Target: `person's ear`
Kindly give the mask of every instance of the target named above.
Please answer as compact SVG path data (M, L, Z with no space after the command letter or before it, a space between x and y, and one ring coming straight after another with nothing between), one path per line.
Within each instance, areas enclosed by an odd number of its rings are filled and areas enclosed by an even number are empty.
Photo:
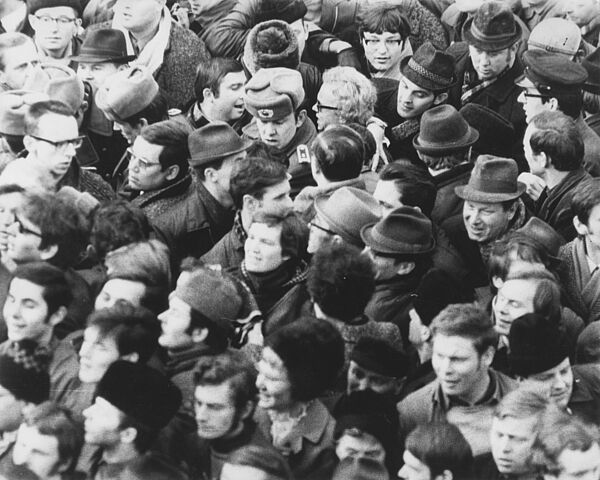
M137 437L137 431L134 427L129 427L124 429L119 432L120 440L122 444L132 444Z
M40 259L46 261L51 259L57 254L58 250L58 245L54 244L49 246L44 249L40 249Z
M304 109L299 112L298 117L296 121L296 128L299 128L303 123L306 117L306 109L305 111Z
M211 89L209 88L204 88L202 92L204 100L212 100L214 99L214 95Z
M589 234L589 231L587 226L579 220L578 216L574 216L573 219L573 224L578 234L578 235L585 236Z
M481 360L488 369L491 365L493 361L495 353L495 348L491 346L486 349L486 350L481 356Z
M171 166L167 168L167 174L165 178L170 181L175 179L179 175L180 169L181 168L177 165L171 165Z
M208 336L209 332L207 328L194 328L191 335L193 343L201 343L205 341Z
M55 326L61 322L66 318L67 312L68 312L66 307L64 306L60 306L50 317L48 321L49 325Z
M559 111L559 106L558 99L554 98L556 97L551 97L548 101L546 105L548 105L548 108L552 111Z
M255 403L252 401L247 401L245 405L243 407L240 416L241 420L245 420L250 417L254 413L255 407Z
M437 94L434 99L434 100L433 104L437 106L447 101L448 97L448 93L446 92L438 94Z
M429 341L432 337L430 328L428 326L421 324L420 329L420 335L423 342L425 342Z
M415 268L416 266L415 262L399 262L397 273L400 275L407 275L411 273Z
M260 201L253 197L252 195L247 194L242 197L242 209L246 210L249 212L255 212L258 208Z

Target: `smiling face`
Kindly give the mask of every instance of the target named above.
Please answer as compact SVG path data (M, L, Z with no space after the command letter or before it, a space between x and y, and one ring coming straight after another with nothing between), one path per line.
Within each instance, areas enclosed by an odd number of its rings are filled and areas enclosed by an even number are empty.
M280 411L284 411L290 407L294 402L291 395L292 386L286 369L280 357L270 347L265 347L262 353L262 357L258 365L258 374L256 384L259 391L259 399L258 406L265 409Z
M510 221L514 216L516 209L516 203L506 211L502 203L488 203L465 200L463 207L463 219L469 238L474 241L480 243L487 243L498 239L507 229Z
M531 387L540 392L545 393L561 408L566 408L570 400L573 389L573 385L574 379L569 358L567 357L556 366L545 371L528 376L526 379L521 379L522 383L527 387Z
M399 82L397 100L397 112L402 118L407 119L419 118L424 112L432 107L436 104L436 95L431 91L420 87L405 77L402 77Z

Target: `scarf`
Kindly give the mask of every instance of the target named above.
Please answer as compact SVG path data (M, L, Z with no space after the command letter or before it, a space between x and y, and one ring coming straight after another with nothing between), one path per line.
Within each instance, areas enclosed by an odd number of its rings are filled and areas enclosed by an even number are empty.
M478 84L475 84L477 78L477 74L467 70L464 75L464 80L462 89L461 106L463 106L471 101L472 97L494 83L508 72L513 67L509 65L496 77L486 80L485 80Z
M282 455L287 456L291 454L298 454L302 449L302 435L301 431L298 427L307 414L309 404L303 404L300 413L297 417L293 417L287 412L277 412L269 410L268 414L272 422L270 431L273 445Z
M399 142L403 141L419 132L420 128L420 119L411 119L403 122L396 126L391 129L391 142Z
M137 53L137 58L130 63L131 66L139 66L144 67L153 74L162 66L164 59L164 53L169 43L169 39L172 26L172 18L167 7L164 7L162 15L157 32L141 51L136 52L129 31L119 23L118 16L113 17L112 28L120 30L124 33L127 45L127 52L130 56Z

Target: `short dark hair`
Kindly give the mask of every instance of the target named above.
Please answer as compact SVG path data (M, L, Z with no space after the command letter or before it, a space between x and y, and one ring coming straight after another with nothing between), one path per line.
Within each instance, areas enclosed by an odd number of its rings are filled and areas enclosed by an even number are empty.
M289 466L284 457L278 454L274 449L256 445L246 445L236 450L229 456L225 462L226 464L252 467L268 474L269 480L292 480L293 476Z
M243 199L244 195L249 195L259 200L261 200L266 190L270 187L279 184L287 179L287 171L285 166L272 160L259 157L247 157L235 163L231 173L230 184L230 191L236 208L241 209L243 205Z
M56 438L58 446L59 461L61 465L66 465L66 473L74 471L84 442L84 432L83 425L74 419L71 411L50 401L46 401L36 406L29 410L24 410L24 420L27 425L31 427L35 427L41 435L52 436Z
M169 167L175 165L179 167L179 171L178 175L174 181L182 178L189 172L189 160L190 154L188 146L188 136L193 130L187 121L177 120L165 120L147 126L141 130L140 135L143 139L152 144L164 146L158 158L161 165L161 170L164 171Z
M582 111L583 105L583 93L581 89L573 92L567 92L563 93L555 92L543 93L544 96L541 99L543 105L549 102L551 98L556 98L558 105L558 109L565 114L574 119L578 118Z
M411 33L410 25L408 20L401 12L399 7L383 4L369 4L368 8L361 9L359 16L359 22L358 27L361 38L365 32L380 34L385 32L398 33L401 35L402 39L406 39Z
M456 336L466 338L472 341L476 351L481 355L490 347L496 347L498 342L498 335L488 314L475 304L463 303L465 304L452 304L443 309L433 320L430 326L433 338L438 334L449 336Z
M17 278L28 281L43 288L42 292L42 296L48 308L48 315L52 315L62 306L67 308L73 299L71 289L63 271L56 267L46 262L33 262L28 264L20 265L13 273L13 279Z
M316 138L312 141L311 149L318 166L325 178L331 181L340 181L358 178L365 160L365 149L363 141L356 131L347 126L341 125L335 125L318 134Z
M575 187L573 194L571 207L574 215L578 218L581 223L587 225L589 220L589 216L594 207L600 204L600 178L594 178L585 180Z
M453 478L465 478L470 471L473 460L472 449L457 426L447 422L438 422L419 426L408 435L405 445L406 450L428 467L433 479L447 470L453 473Z
M216 98L220 95L220 86L223 79L229 73L244 71L240 62L232 58L215 57L207 62L200 62L197 68L194 86L195 97L198 102L204 102L204 97L203 90L209 88Z
M168 108L168 103L164 94L160 90L149 104L140 111L124 119L116 119L117 122L126 123L133 127L139 125L143 118L145 119L149 125L165 120L169 119Z
M536 130L532 132L529 142L534 153L539 154L543 152L549 157L553 166L559 171L572 171L580 168L583 162L584 152L584 143L581 135L578 130L574 120L563 113L559 111L547 111L534 116L530 123Z
M25 195L25 200L19 211L26 218L40 229L41 240L40 249L45 249L54 245L58 247L56 253L48 262L63 269L75 266L81 261L89 242L90 226L76 206L67 202L56 195L41 195L29 193Z
M67 117L74 117L72 109L62 102L57 100L46 100L33 103L26 112L25 117L25 131L28 136L36 133L40 118L48 114L54 114Z
M238 350L228 349L221 353L216 355L205 355L199 358L194 370L194 382L195 386L209 385L213 386L217 386L227 382L231 390L232 399L235 405L238 410L242 408L249 402L256 403L256 396L258 392L256 386L256 381L257 373L254 365L248 356L243 352Z
M206 316L192 307L190 314L190 325L186 331L190 336L195 328L206 328L208 333L203 343L212 349L213 352L221 352L228 348L233 332L233 326L227 325L221 322L216 321Z
M304 258L308 244L308 236L309 232L308 227L296 212L290 211L281 215L274 215L261 212L256 213L251 223L264 223L271 227L281 226L281 236L280 240L283 256L289 256L292 258Z
M141 363L146 363L154 353L158 345L158 339L161 333L160 323L154 314L146 308L133 306L127 302L120 301L111 307L93 312L88 319L87 326L97 328L101 336L114 339L120 356L137 353Z
M327 315L345 322L349 322L363 313L375 289L375 274L372 262L355 248L345 244L332 244L320 248L314 255L308 272L307 285L310 296L323 312Z
M397 160L386 165L381 171L379 175L379 181L393 181L399 194L402 204L420 208L424 215L431 217L437 194L437 190L431 176L424 168L418 167L406 160Z
M147 240L150 236L151 228L147 217L143 210L122 199L118 199L105 202L94 212L91 233L91 241L96 253L100 260L104 259L107 253L125 245L136 242Z

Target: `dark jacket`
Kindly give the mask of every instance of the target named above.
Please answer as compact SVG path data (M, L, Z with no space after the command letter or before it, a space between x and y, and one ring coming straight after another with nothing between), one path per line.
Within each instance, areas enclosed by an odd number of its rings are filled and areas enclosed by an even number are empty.
M291 188L291 195L293 199L304 187L316 185L310 166L310 159L300 159L298 153L298 148L302 146L309 148L317 133L315 126L309 118L305 117L302 123L298 128L292 140L282 149L282 153L286 156L289 162L288 172L291 176L290 182ZM255 118L253 121L243 129L244 137L254 140L260 140Z
M157 217L153 224L157 237L170 248L173 265L178 268L181 260L188 256L199 257L205 253L230 230L233 222L233 211L222 206L206 189L200 182L194 181L191 186L185 198L181 201L177 210L165 212Z
M513 147L513 151L522 171L526 167L522 144L522 139L527 125L524 111L522 105L517 101L522 89L513 83L523 72L523 67L518 58L513 66L505 72L494 82L473 95L466 103L475 103L485 106L498 113L512 124L515 130L515 143ZM459 42L450 46L446 51L456 59L456 69L458 81L456 85L449 90L449 102L458 108L462 107L461 97L464 88L470 88L480 83L472 64L467 43Z
M209 265L220 265L222 269L228 271L237 270L241 264L245 256L244 245L247 238L247 234L242 224L239 210L235 217L233 226L231 230L213 246L211 250L202 256L202 260Z
M166 215L170 212L176 211L185 200L189 192L192 182L190 173L177 181L166 186L158 190L144 192L133 199L131 204L142 209L152 225L153 221L162 215Z
M57 190L64 186L70 186L81 192L87 192L100 202L115 199L115 193L108 183L103 180L101 176L80 166L76 159L73 159L70 166L65 175L60 181L57 186Z
M576 120L576 125L578 130L582 137L584 144L584 160L583 158L584 167L592 176L596 177L600 176L600 137L585 121L581 115Z
M306 415L297 428L301 428L302 438L302 450L296 454L291 454L287 457L288 463L296 480L330 480L337 461L333 436L335 421L324 405L318 400L314 400L309 404ZM255 420L265 436L272 441L271 430L272 422L267 411L258 408L255 413Z
M456 186L467 185L473 165L472 163L465 163L455 167L438 175L432 177L437 189L437 195L431 217L434 222L439 224L451 217L462 213L463 200L456 195L454 190Z
M568 405L568 409L576 416L582 419L583 421L600 425L600 367L596 364L586 364L584 365L575 365L572 367L573 375L573 390Z
M535 205L534 214L552 227L568 242L574 239L577 235L573 222L574 215L571 206L574 190L577 185L592 177L582 168L571 172L557 185L550 190L545 189Z
M196 101L194 101L184 114L185 118L194 129L198 129L209 124L210 122L204 115L197 105ZM252 119L252 115L245 109L244 112L240 118L233 122L229 122L230 126L235 130L238 135L242 135L242 130Z

